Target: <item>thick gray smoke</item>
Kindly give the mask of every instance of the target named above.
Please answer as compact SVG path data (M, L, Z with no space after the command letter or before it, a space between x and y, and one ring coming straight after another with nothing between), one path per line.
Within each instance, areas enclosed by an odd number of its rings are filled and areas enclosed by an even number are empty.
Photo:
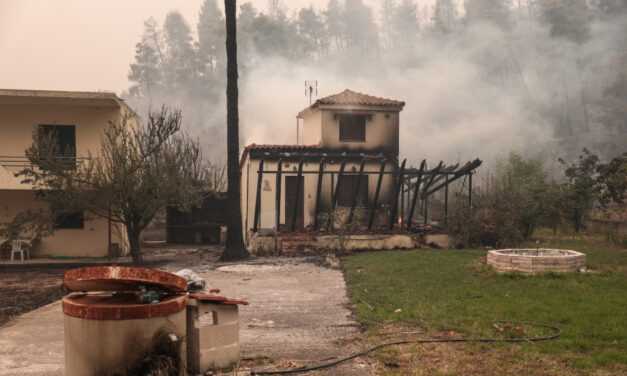
M604 123L600 107L587 98L598 98L615 77L616 73L603 68L611 57L602 51L612 51L617 31L613 25L593 24L591 41L580 46L570 41L551 39L547 28L536 24L526 24L528 29L506 32L489 25L475 25L454 41L427 36L416 41L415 45L394 55L364 62L355 57L354 66L347 67L341 62L330 60L321 64L297 64L281 59L264 59L253 69L242 88L241 113L242 143L295 143L295 115L308 104L303 88L303 81L317 79L320 84L320 96L333 94L346 88L405 101L407 105L401 115L401 154L413 161L421 159L457 161L477 157L490 160L510 152L541 154L550 159L579 152L583 146L602 148L611 147L618 136L627 142L627 132L610 130ZM595 61L591 67L581 68L582 61ZM409 57L410 64L403 63Z
M240 66L240 133L242 146L252 143L296 143L296 114L310 103L304 91L304 80L318 80L320 97L348 89L405 101L407 105L401 115L401 156L415 163L424 158L433 161L457 162L477 157L489 162L512 151L543 158L551 164L559 157L573 158L584 146L609 157L622 153L627 137L627 122L608 109L607 91L619 78L625 59L625 19L596 17L590 24L587 37L579 40L556 34L546 22L525 15L524 9L512 10L513 21L510 28L480 21L465 25L460 19L452 33L436 33L428 23L414 36L402 36L393 47L381 48L380 44L332 50L325 54L315 53L310 59L277 57L241 43L246 63ZM219 95L208 102L189 96L173 95L153 99L151 103L162 101L182 108L188 132L199 137L213 160L223 162L225 153L225 95ZM240 29L257 39L262 30L246 30L244 21L240 20ZM266 43L282 44L282 40L272 40L273 35L264 35Z

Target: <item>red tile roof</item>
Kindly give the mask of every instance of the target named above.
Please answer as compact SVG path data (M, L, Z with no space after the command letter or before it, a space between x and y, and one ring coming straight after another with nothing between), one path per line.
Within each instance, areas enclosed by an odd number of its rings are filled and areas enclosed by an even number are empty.
M405 104L405 102L386 98L373 96L346 89L340 93L321 98L316 101L312 107L319 105L361 105L366 106L389 107L398 107L402 108Z

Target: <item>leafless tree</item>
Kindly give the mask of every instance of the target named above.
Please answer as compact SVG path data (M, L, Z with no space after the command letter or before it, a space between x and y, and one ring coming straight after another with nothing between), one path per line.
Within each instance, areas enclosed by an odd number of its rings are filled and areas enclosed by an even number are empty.
M134 263L142 263L140 235L159 211L170 205L178 206L185 209L200 203L203 194L211 185L207 166L202 157L198 143L181 134L181 111L172 111L164 107L159 111L150 113L146 122L137 124L128 116L117 122L113 122L105 129L100 152L79 161L58 149L54 133L46 136L35 133L32 146L25 152L31 164L19 173L23 180L32 184L42 199L56 216L80 211L124 225Z

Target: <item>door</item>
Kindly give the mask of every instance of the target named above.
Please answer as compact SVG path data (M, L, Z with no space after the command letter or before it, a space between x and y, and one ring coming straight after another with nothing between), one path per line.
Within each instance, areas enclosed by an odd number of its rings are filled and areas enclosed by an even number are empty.
M293 216L296 205L298 205L296 209L296 230L300 230L304 228L304 180L302 176L300 178L300 184L298 184L299 178L298 176L285 176L285 229L289 231L291 230ZM301 187L299 190L297 186Z

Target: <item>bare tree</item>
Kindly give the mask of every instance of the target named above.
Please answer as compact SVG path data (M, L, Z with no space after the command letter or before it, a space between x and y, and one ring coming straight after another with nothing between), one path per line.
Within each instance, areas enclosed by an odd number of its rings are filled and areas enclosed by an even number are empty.
M239 126L238 103L238 79L237 56L236 27L236 0L225 0L226 43L227 63L227 165L228 195L227 201L228 215L228 230L225 250L222 256L222 260L235 260L247 258L249 255L243 243L241 204L239 157Z
M65 215L80 211L124 225L134 263L142 263L140 236L158 212L171 204L186 209L201 202L203 192L211 186L206 165L203 161L198 143L180 134L181 112L168 110L164 107L158 112L150 113L145 124L135 124L128 115L105 129L99 154L89 155L86 159L77 161L73 156L75 152L68 153L59 149L55 134L35 134L32 146L25 152L32 165L19 172L25 182L30 182L55 215Z

